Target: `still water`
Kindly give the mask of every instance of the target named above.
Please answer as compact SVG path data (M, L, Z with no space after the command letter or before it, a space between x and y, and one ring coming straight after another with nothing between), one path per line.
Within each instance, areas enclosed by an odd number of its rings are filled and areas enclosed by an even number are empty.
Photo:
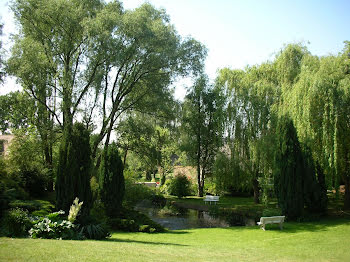
M174 206L167 206L163 209L151 207L139 206L135 209L147 215L154 221L166 228L173 230L183 229L198 228L224 227L228 227L231 225L224 219L210 215L209 212L190 209L176 207Z

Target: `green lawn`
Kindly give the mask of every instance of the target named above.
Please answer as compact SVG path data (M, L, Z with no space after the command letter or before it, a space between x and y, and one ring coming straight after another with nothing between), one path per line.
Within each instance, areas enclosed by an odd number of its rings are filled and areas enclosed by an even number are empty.
M67 241L0 238L0 261L128 261L350 261L350 220L338 219L311 223L285 223L285 229L281 232L277 225L267 225L267 231L263 231L257 227L247 227L183 230L157 234L135 233L116 233L107 241Z

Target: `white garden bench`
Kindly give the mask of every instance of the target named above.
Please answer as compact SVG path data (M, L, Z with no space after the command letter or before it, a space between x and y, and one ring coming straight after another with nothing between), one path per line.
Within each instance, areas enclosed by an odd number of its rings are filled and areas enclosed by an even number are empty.
M204 199L203 200L206 204L208 201L211 205L211 202L214 202L216 204L219 200L219 196L206 195Z
M261 217L259 222L256 223L261 226L261 229L265 230L265 225L268 224L279 224L281 231L283 228L283 221L284 223L285 216L274 216L270 217Z

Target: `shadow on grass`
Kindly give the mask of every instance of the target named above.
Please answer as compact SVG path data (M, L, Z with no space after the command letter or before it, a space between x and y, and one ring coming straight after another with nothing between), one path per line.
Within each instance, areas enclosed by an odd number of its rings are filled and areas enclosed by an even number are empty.
M179 235L184 234L188 234L192 232L184 231L170 230L169 230L164 233L169 234L177 234Z
M159 242L141 241L135 240L123 239L111 238L113 239L102 240L108 242L129 243L143 244L154 245L161 245L178 246L189 246L187 245L171 243Z

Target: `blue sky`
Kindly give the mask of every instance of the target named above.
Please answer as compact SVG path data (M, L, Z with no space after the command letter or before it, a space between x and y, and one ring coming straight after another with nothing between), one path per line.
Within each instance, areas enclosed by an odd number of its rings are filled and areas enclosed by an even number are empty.
M299 42L304 43L313 54L321 56L331 54L336 54L343 49L343 41L350 40L350 32L349 28L350 22L350 0L332 0L306 1L296 0L292 1L274 0L149 0L156 8L165 8L170 17L171 21L181 35L185 36L189 35L202 42L209 50L206 65L206 71L211 79L215 78L217 69L225 67L236 68L243 68L248 65L259 64L267 60L272 60L274 56L285 44ZM5 25L5 37L14 30L6 6L7 0L0 0L0 14ZM127 9L135 8L142 4L145 0L125 0L123 6ZM179 90L178 96L182 96L183 92Z
M199 0L151 0L150 3L157 7L164 7L167 11L180 34L192 36L206 45L209 51L206 67L207 71L211 78L215 77L216 69L224 67L243 68L247 65L259 64L267 60L273 59L275 53L279 51L285 44L299 42L306 44L311 52L316 55L336 54L342 50L344 40L350 40L350 14L350 1L324 0L315 1L299 0L290 1L276 0ZM133 8L145 1L139 0L129 0L123 5L127 8Z

